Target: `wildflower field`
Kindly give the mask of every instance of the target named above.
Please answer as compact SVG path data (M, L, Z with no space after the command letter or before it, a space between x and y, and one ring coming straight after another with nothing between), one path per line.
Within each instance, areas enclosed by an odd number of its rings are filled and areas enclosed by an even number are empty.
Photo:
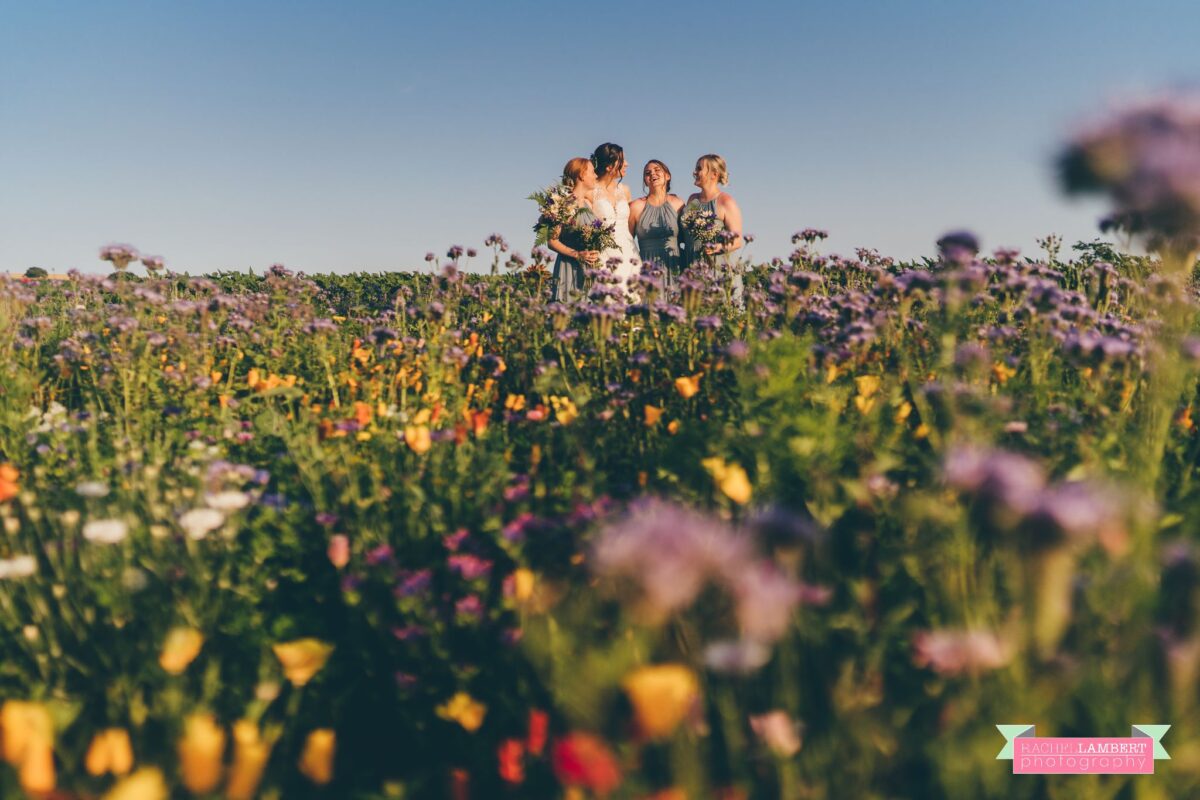
M423 273L341 276L219 274L195 279L161 270L0 283L0 794L6 797L653 798L1168 798L1200 792L1198 491L1192 258L1128 256L1101 242L979 256L967 235L944 239L941 259L902 265L869 250L850 259L820 254L821 232L805 230L792 256L748 268L744 304L734 304L721 277L679 279L676 294L648 267L635 303L620 302L598 270L587 297L549 304L545 255L517 259L498 236L488 242L505 275L473 274L458 247ZM1122 735L1141 721L1173 725L1156 776L1013 776L996 723L1033 723L1042 735ZM108 251L124 269L133 253Z

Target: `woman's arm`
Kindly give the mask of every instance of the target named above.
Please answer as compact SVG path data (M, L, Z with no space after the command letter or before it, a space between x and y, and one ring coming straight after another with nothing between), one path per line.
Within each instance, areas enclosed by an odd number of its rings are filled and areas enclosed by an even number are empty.
M742 234L742 227L743 223L741 211L736 202L730 195L723 194L718 206L725 211L721 216L726 231L734 235L732 239L724 244L721 252L731 252L741 247L743 243Z
M548 242L548 247L555 252L567 258L578 261L593 262L597 260L599 255L597 251L589 251L575 250L567 245L559 239L561 232L561 227L554 229Z
M631 235L635 235L637 222L640 217L640 215L646 204L645 198L639 198L631 203L628 219L628 227Z

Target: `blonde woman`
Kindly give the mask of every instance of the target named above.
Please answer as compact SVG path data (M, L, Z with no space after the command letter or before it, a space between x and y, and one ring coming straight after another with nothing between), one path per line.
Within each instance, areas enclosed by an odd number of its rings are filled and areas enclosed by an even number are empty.
M732 273L732 295L735 300L740 300L742 289L742 277L739 269L734 269L730 255L743 245L743 221L740 209L733 197L721 189L729 180L728 168L724 159L717 154L705 154L698 159L693 173L694 183L700 190L690 196L685 208L697 207L701 210L711 211L722 224L725 235L724 241L705 244L698 243L685 231L686 260L689 267L707 262L715 267Z
M560 228L549 237L548 245L557 255L553 270L551 285L551 296L553 300L563 302L582 292L584 287L584 264L591 266L597 262L600 254L593 250L583 250L577 232L569 228ZM596 188L596 171L588 158L578 157L570 160L563 169L563 182L571 188L579 210L575 221L586 224L596 219L592 206L592 198Z

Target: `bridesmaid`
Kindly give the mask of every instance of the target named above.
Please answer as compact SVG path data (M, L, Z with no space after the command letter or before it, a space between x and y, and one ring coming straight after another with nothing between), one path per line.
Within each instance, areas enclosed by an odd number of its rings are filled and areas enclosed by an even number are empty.
M643 171L643 185L647 192L646 196L631 203L629 222L630 232L636 236L642 263L655 262L664 270L665 287L670 287L680 267L679 226L679 213L683 205L683 200L671 192L671 173L665 164L658 160L649 160Z
M553 232L548 243L549 248L558 254L554 265L551 286L551 296L553 300L563 302L582 292L584 287L584 277L583 264L593 265L598 261L599 255L598 251L577 249L582 245L576 232L570 229L564 230L560 228ZM579 211L576 218L579 222L586 224L596 220L592 207L592 197L597 185L596 169L588 158L577 157L568 161L563 171L563 182L572 189Z
M697 252L697 244L685 235L688 267L697 263L703 255L712 256L714 264L731 267L730 254L742 246L743 242L742 234L743 224L741 211L734 198L719 188L729 182L728 170L725 160L717 154L706 154L698 159L693 175L695 185L701 190L688 198L688 205L697 204L703 209L713 211L731 236L725 242L705 244L703 253ZM732 295L735 300L740 300L742 292L742 278L740 271L734 270L732 277Z

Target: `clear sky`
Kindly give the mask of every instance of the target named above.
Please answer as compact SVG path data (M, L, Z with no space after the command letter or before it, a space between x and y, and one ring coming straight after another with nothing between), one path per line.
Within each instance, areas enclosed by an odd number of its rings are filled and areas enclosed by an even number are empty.
M824 251L848 254L861 245L903 258L932 253L934 239L951 228L971 228L989 250L1001 245L1036 252L1035 239L1054 231L1070 240L1094 238L1101 205L1064 199L1055 185L1051 158L1070 126L1116 97L1200 80L1200 5L1193 0L921 0L797 2L533 2L236 0L0 0L0 271L99 269L98 246L123 241L165 258L178 271L260 268L277 261L308 272L411 269L452 244L477 247L493 230L527 251L536 214L528 192L555 180L566 160L608 140L622 144L632 165L626 182L640 195L640 166L650 157L668 162L680 193L688 192L694 159L707 151L724 155L757 258L788 254L793 230L815 226L832 232Z

